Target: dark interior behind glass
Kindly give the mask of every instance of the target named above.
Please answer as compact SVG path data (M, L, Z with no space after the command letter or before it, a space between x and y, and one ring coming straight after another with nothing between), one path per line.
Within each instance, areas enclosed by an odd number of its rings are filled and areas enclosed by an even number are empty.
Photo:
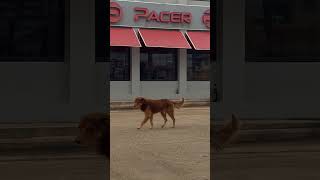
M65 19L65 0L1 0L0 5L0 61L64 61Z
M190 81L209 81L210 61L210 51L201 51L191 50L191 49L187 51L187 80Z
M320 59L320 5L320 1L316 0L246 0L246 56L247 60L258 60L262 58L265 60L272 59L295 60L301 60Z
M111 47L110 50L110 66L111 64L110 73L110 81L130 81L130 61L131 57L130 48L128 47Z
M161 48L148 48L144 47L140 49L140 77L141 81L177 81L177 66L178 58L177 54L178 50L177 49Z

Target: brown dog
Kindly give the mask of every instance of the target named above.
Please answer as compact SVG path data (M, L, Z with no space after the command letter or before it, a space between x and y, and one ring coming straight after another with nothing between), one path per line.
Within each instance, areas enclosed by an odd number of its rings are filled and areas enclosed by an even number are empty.
M138 129L142 128L142 127L150 118L151 130L153 127L153 115L160 112L164 120L164 125L163 123L162 128L164 128L166 124L167 120L166 114L168 114L172 120L173 124L172 128L176 127L175 126L175 122L174 111L175 108L179 109L183 104L184 102L184 98L182 98L182 101L178 102L173 101L166 99L152 100L154 99L148 99L141 97L137 97L134 102L134 107L136 108L140 108L140 110L144 112L145 116L144 120L141 123L140 127L136 128Z
M77 142L75 143L86 145L90 147L94 147L96 150L98 154L100 154L104 155L108 158L110 158L110 150L109 146L110 142L109 119L110 119L107 113L101 113L98 112L94 113L90 113L82 117L79 124L79 129L80 131L78 136L75 141Z
M225 145L232 141L238 134L238 133L240 129L240 121L233 113L232 116L232 120L226 124L222 128L217 131L213 130L213 145L215 150L219 151L223 149Z

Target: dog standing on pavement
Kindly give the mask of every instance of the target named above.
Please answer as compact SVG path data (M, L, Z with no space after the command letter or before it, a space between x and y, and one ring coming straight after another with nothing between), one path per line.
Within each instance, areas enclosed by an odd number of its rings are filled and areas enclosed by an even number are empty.
M144 112L145 116L139 127L136 129L141 129L144 124L149 120L151 125L150 129L154 128L153 127L153 115L160 112L164 120L164 125L163 123L162 128L164 128L167 122L167 118L166 115L168 114L172 120L173 124L172 128L175 128L175 121L174 112L175 108L179 109L183 105L184 101L184 98L179 102L172 101L167 99L160 99L156 100L152 99L148 99L141 97L137 97L134 101L134 107L136 108L140 108L140 110Z
M233 114L232 115L232 120L224 125L221 129L217 130L218 131L213 130L213 141L212 139L214 149L217 151L219 151L223 149L225 145L232 141L238 134L238 133L240 129L240 119Z
M78 129L79 127L79 134L76 139L75 142L79 144L87 145L87 146L95 148L98 154L105 155L109 160L110 158L110 133L109 122L110 118L108 113L101 113L98 112L94 113L90 113L82 117L79 124Z

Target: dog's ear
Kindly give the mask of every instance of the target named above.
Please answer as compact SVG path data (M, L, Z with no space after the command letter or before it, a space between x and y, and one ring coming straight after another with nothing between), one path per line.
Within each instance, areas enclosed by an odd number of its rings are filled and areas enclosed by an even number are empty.
M146 100L145 98L141 97L140 100L143 104Z
M134 101L135 102L145 102L145 99L142 97L136 97Z

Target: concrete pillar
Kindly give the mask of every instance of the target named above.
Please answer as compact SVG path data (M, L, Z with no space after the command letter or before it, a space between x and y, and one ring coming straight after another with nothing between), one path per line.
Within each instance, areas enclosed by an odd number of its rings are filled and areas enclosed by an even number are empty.
M178 96L183 97L185 97L187 94L187 49L178 49L178 81L179 83Z
M84 114L87 112L93 111L94 107L94 102L95 98L93 90L93 86L95 70L95 28L94 24L95 20L95 10L94 12L95 5L94 1L88 0L70 0L70 48L69 71L69 102L71 106L75 116L81 115L78 113Z
M131 92L132 98L136 98L134 97L140 96L140 48L131 48Z
M222 18L223 16L223 32L222 37L223 41L222 46L222 59L218 59L219 63L222 63L222 88L223 92L222 97L223 104L222 102L223 113L228 116L232 113L236 113L240 115L241 111L245 108L244 99L244 88L245 83L244 79L245 65L245 13L245 0L236 1L228 0L224 0L223 3Z

